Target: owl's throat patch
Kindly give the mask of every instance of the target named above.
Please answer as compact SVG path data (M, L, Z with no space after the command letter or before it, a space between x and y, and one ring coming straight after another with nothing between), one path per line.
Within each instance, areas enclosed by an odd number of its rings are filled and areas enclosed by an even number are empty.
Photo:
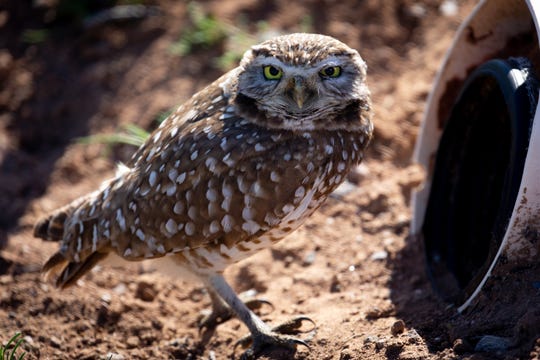
M260 126L276 129L297 131L326 130L366 131L366 127L370 121L370 104L360 99L352 100L342 108L330 108L303 114L289 114L285 117L270 114L259 107L256 100L239 92L234 99L235 105L238 115Z

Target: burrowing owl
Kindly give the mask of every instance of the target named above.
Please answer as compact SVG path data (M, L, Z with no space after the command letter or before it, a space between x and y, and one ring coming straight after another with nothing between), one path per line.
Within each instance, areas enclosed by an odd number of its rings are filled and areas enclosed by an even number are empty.
M36 225L35 236L51 240L61 240L61 248L45 264L43 270L50 276L57 276L56 284L61 287L69 286L110 253L115 253L130 261L164 257L199 277L207 287L212 299L213 313L205 319L204 326L215 326L228 310L232 310L250 330L252 343L246 354L253 355L266 345L294 347L302 341L267 325L242 303L223 278L224 268L282 239L301 225L345 178L347 172L361 161L364 149L372 136L370 94L365 81L367 67L358 52L331 37L312 34L293 34L275 38L253 47L246 52L239 66L213 82L170 115L135 154L129 164L120 168L117 176L103 184L102 188L63 207Z

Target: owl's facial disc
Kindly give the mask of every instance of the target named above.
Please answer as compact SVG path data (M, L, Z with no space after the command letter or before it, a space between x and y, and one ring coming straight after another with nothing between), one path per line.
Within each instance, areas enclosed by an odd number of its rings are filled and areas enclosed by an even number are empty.
M251 122L274 128L294 130L327 129L350 129L354 127L360 128L364 126L362 114L367 116L370 108L369 91L365 83L366 65L357 52L344 44L332 38L314 34L292 34L273 39L256 46L247 51L238 69L237 93L234 100L239 115L251 119Z

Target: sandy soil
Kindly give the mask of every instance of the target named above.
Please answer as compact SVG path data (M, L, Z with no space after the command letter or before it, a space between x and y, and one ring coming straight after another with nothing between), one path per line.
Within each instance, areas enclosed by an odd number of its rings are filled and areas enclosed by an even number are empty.
M155 0L156 14L142 19L83 28L76 15L54 17L46 1L39 7L15 1L0 6L0 246L0 342L4 343L18 330L25 336L26 359L222 359L232 357L235 341L248 331L236 318L218 327L212 337L203 338L198 332L197 319L210 302L201 286L165 277L136 264L119 269L100 265L73 287L61 292L41 280L40 267L58 245L32 238L32 225L42 215L93 189L114 172L115 161L125 160L134 149L128 146L87 145L74 142L77 137L117 131L122 124L135 123L147 129L153 128L160 113L183 101L222 73L211 60L222 52L223 48L199 49L181 58L168 50L190 23L184 2ZM301 30L299 20L311 14L311 31L333 35L359 50L369 66L369 83L374 100L376 134L363 165L349 178L348 187L342 188L300 229L272 249L265 250L227 270L226 277L238 292L254 290L274 306L261 309L263 319L274 325L297 314L306 314L317 323L310 351L300 347L295 354L269 350L264 359L534 359L540 357L539 289L519 293L530 277L510 274L505 293L485 299L475 308L460 315L435 295L425 274L422 244L408 235L411 191L422 181L423 172L409 160L433 77L461 19L472 9L474 1L457 1L457 14L445 17L437 1L352 1L201 1L202 8L227 24L240 23L255 32L257 21L266 21L270 29L283 33ZM487 334L510 341L505 351L475 352L476 344ZM27 29L49 28L47 40L30 43Z

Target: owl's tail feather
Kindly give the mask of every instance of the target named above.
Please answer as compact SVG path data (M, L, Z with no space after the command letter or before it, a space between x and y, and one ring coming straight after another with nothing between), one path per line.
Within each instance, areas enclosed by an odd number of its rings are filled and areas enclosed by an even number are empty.
M94 252L84 260L79 262L71 262L65 258L64 254L57 252L46 262L41 271L45 274L45 279L48 280L56 277L55 286L63 289L72 285L92 268L109 254L101 252Z
M94 199L97 193L92 193L76 199L70 203L62 207L57 209L50 215L38 221L34 227L34 236L49 241L59 241L63 239L66 231L65 226L66 220L74 215L78 209L89 203L93 199Z
M34 228L34 236L45 240L52 241L59 241L63 239L64 231L64 223L68 216L68 210L72 207L66 207L59 209L49 216L44 218L37 222Z
M97 219L93 218L81 219L75 222L79 217L79 210L86 207L88 200L92 197L88 197L80 198L65 206L57 210L50 215L37 222L34 228L34 236L49 241L63 241L61 250L55 253L45 264L42 269L46 280L52 280L57 287L64 288L74 284L77 280L93 267L100 260L107 256L108 251L105 251L101 246L97 246L97 239L92 239L95 234L90 229L95 229L97 226Z

